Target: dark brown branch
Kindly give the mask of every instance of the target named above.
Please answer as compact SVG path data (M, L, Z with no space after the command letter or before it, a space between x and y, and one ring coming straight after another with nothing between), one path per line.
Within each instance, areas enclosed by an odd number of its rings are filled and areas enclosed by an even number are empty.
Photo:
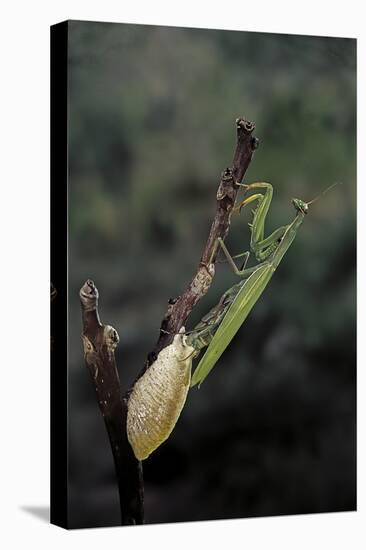
M83 325L83 339L85 363L90 373L93 384L95 388L98 404L104 419L112 450L119 490L122 525L143 523L143 491L142 468L141 464L135 457L127 438L126 428L127 412L127 402L121 395L120 383L114 355L114 351L119 341L118 335L115 329L108 325L103 325L100 321L98 311L98 291L93 282L89 279L83 286L80 291Z
M216 196L217 203L216 212L204 250L196 273L184 293L175 300L170 300L167 312L161 324L160 335L153 351L148 355L147 362L137 378L139 378L155 360L160 351L172 342L173 337L184 325L193 308L197 303L207 292L212 282L215 272L215 262L217 254L216 242L219 237L225 239L229 230L232 213L239 187L236 183L241 182L250 163L254 151L258 145L258 139L252 136L256 124L239 117L236 121L237 133L237 143L232 168L228 168L223 172Z

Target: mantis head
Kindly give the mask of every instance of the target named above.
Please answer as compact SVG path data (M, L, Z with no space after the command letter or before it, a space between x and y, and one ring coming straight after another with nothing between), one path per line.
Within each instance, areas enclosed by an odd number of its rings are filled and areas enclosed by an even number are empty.
M292 199L292 203L297 211L304 213L302 214L307 214L309 209L309 205L317 201L318 200L330 190L337 185L341 184L341 182L335 182L327 188L312 200L306 203L300 199Z
M292 203L297 211L307 214L309 208L308 203L305 202L300 199L294 199L296 198L292 199Z

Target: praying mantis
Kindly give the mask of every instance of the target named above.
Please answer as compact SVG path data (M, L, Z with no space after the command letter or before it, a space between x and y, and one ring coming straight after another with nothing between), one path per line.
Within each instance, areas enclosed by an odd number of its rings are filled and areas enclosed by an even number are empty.
M239 270L222 239L218 239L216 245L221 247L227 259L235 274L241 277L242 281L234 286L225 293L217 306L210 311L187 337L187 342L199 353L203 347L208 346L206 351L195 370L191 380L191 386L200 385L206 378L230 343L270 281L279 264L291 245L309 210L309 206L321 196L330 190L335 184L326 189L323 193L309 202L298 199L291 199L296 212L294 220L290 223L277 229L267 237L264 237L264 226L273 196L273 188L270 183L262 182L248 184L237 183L249 192L253 190L264 190L264 193L256 193L243 200L238 208L239 212L243 207L252 202L257 201L252 224L249 224L251 233L250 248L259 263L255 267L246 268L246 264L250 254L249 250L239 256L245 256L244 266Z

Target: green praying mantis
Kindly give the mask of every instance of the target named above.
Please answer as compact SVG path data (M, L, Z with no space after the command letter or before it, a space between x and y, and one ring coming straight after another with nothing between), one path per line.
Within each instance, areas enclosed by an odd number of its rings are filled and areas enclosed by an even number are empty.
M320 195L308 202L298 199L291 199L296 212L294 220L290 223L277 229L267 237L264 237L264 226L273 196L273 188L270 183L262 182L248 184L237 183L249 192L253 190L264 190L264 193L256 193L243 200L238 208L239 212L243 207L252 202L257 201L252 224L249 224L251 233L250 248L259 263L255 267L245 268L250 254L249 251L239 255L245 258L242 270L238 268L221 238L217 240L216 247L220 246L233 270L242 280L231 288L224 294L216 307L212 309L188 335L187 342L199 353L204 347L208 346L206 351L195 370L191 380L191 386L199 385L204 381L234 337L267 286L278 266L291 245L309 210L310 205L336 185L332 185Z

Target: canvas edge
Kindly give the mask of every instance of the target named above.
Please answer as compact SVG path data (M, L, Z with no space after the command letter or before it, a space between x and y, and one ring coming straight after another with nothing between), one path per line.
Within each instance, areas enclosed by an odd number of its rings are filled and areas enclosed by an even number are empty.
M50 420L50 460L50 523L68 529L68 446L67 441L68 425L68 328L68 264L67 260L68 248L68 210L67 206L68 196L68 21L50 26L50 133L51 143L50 147L51 163L50 177L51 186L51 282L57 295L51 301L51 362L50 391L51 395Z

